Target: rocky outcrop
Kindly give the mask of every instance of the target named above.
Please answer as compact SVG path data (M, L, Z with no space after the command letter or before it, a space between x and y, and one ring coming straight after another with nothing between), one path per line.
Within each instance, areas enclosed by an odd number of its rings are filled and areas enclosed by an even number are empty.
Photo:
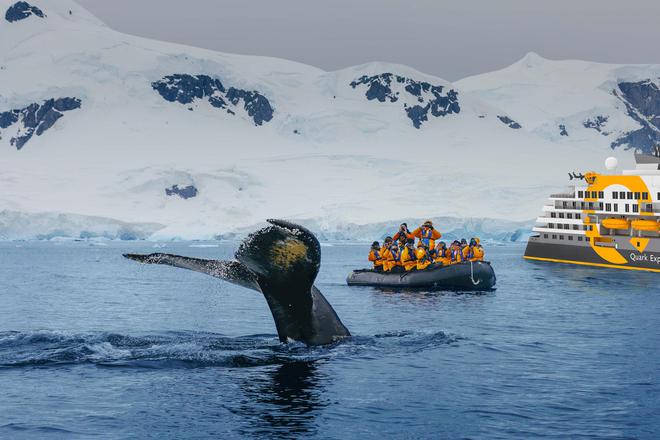
M398 103L401 99L403 109L415 128L420 128L423 122L428 121L429 115L433 117L441 117L451 114L458 114L460 110L458 92L452 89L443 94L444 86L431 84L427 82L419 81L399 75L388 73L383 73L378 75L369 76L365 75L351 82L350 86L354 89L361 87L366 88L365 97L369 100L376 100L380 102Z
M19 150L35 135L40 136L53 126L63 115L64 113L81 107L81 100L74 97L64 97L56 99L54 98L38 103L33 103L23 108L0 112L0 135L2 134L2 130L10 128L16 130L14 135L10 140L10 144Z
M228 114L235 115L237 110L242 104L242 108L253 121L258 126L273 119L274 110L268 99L259 92L245 90L233 87L225 88L220 79L205 75L173 74L152 83L152 88L160 94L162 98L170 102L177 102L181 104L190 104L198 100L207 100L213 107L225 110Z
M5 14L5 20L11 23L23 20L33 15L41 18L45 18L46 16L41 9L28 3L24 1L19 1L8 8Z
M179 187L178 185L174 185L171 187L165 189L166 195L169 196L178 196L184 199L188 199L196 197L198 193L198 191L196 187L192 185L187 186L183 187Z
M624 145L630 148L634 148L640 151L650 153L655 145L660 144L660 90L657 83L649 79L637 82L619 82L618 89L614 91L614 95L622 101L625 105L629 116L640 124L641 128L624 134L611 144L612 148Z
M512 119L507 116L497 115L498 119L503 123L509 127L513 129L519 129L523 127L518 123Z

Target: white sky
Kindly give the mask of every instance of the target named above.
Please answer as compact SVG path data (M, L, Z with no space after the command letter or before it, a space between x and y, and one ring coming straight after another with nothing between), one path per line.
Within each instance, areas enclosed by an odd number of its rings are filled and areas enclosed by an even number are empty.
M77 0L114 29L127 33L233 53L274 56L306 63L328 70L334 70L371 61L385 61L409 65L422 71L450 80L505 67L532 50L549 59L568 58L617 63L660 63L660 0L551 0L294 0Z

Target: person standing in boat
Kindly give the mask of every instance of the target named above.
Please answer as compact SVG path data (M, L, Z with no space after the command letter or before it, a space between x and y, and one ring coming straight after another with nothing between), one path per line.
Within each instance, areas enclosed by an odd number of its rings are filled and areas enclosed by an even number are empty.
M408 223L402 223L400 226L399 230L394 234L393 239L394 241L398 241L401 249L405 246L406 243L409 238L414 238L413 236L408 229L407 224Z
M416 259L416 255L414 247L414 238L408 239L404 248L401 253L401 264L406 271L410 271L416 269L417 263Z
M374 266L374 269L378 271L382 271L383 263L381 252L381 247L378 241L373 241L370 252L368 258L368 260L372 262Z
M411 233L412 236L417 238L424 243L427 249L431 249L435 248L435 241L442 237L442 234L435 229L431 220L428 220L425 222Z

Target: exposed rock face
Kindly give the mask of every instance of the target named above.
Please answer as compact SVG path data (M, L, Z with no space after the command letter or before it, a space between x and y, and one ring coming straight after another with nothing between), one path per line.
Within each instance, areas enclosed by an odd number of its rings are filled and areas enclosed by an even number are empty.
M366 87L365 97L369 100L376 100L383 102L396 103L401 99L403 103L402 107L415 128L420 128L423 122L428 121L429 114L434 117L439 117L461 112L458 97L458 92L452 89L443 94L444 87L439 85L433 85L427 82L421 82L402 76L389 73L383 73L378 75L369 76L365 75L351 82L350 86L355 89L362 86Z
M622 145L626 145L644 152L650 153L655 145L660 144L660 90L657 83L649 79L644 81L634 82L619 82L619 91L615 90L614 94L625 104L628 115L641 125L640 129L626 133L611 144L612 149Z
M249 91L233 87L225 88L220 79L205 75L174 74L165 77L158 81L152 83L152 88L158 92L164 99L170 102L177 102L183 104L190 104L197 100L207 100L213 107L226 110L228 114L235 115L237 109L242 102L243 108L256 125L260 126L265 122L269 122L273 117L274 110L267 98L256 91Z
M16 128L16 134L9 142L19 150L35 135L40 136L54 125L58 119L62 118L64 112L70 111L81 107L81 100L74 97L65 97L56 99L52 98L45 101L40 104L33 103L21 109L15 109L3 112L0 112L0 130L11 128Z
M507 116L505 116L497 115L498 119L503 123L513 129L519 129L523 127L518 123Z
M41 18L45 18L46 16L40 8L33 6L28 3L24 1L19 1L7 9L5 16L6 21L11 23L25 19L33 15Z
M594 118L589 118L584 121L583 124L584 127L593 129L606 136L610 134L604 130L604 128L608 121L610 117L599 115Z
M169 196L178 196L184 199L188 199L193 198L197 196L198 192L197 188L195 186L191 185L184 187L179 187L178 185L174 185L171 187L165 189L166 195Z

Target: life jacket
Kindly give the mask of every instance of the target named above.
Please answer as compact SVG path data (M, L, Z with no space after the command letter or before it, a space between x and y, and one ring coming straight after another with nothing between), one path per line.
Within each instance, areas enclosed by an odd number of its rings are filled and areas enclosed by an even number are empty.
M416 267L416 261L417 259L414 251L407 247L405 247L401 254L401 263L404 267L406 271L409 271Z
M473 252L473 256L472 260L475 261L483 261L484 255L484 251L482 247L480 246L475 246Z
M465 260L472 260L474 257L474 250L473 246L468 246L463 249L463 255Z
M421 228L420 235L420 241L421 241L428 247L430 247L431 242L433 238L433 230L429 229L425 230Z
M396 241L403 236L404 237L407 239L409 238L413 238L412 234L407 230L402 234L402 231L399 230L394 234L392 238Z

